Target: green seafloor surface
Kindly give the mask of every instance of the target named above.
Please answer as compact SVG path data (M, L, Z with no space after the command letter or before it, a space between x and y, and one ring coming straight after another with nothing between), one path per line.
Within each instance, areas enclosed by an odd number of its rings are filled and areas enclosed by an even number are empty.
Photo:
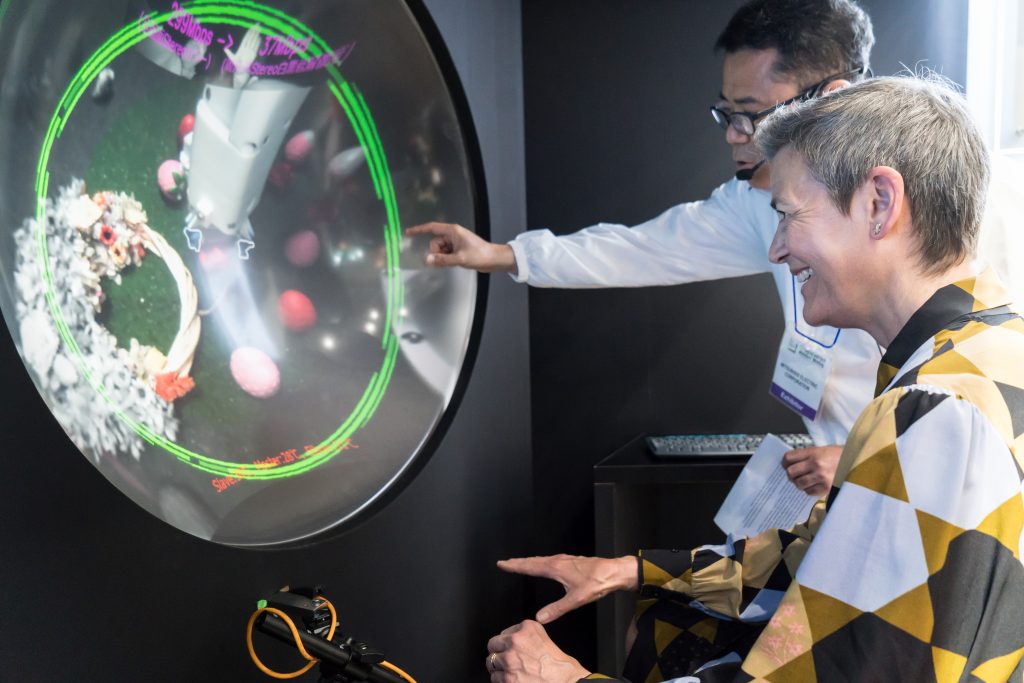
M355 368L315 353L289 352L278 362L282 373L282 388L272 399L259 399L246 394L233 380L229 366L231 352L206 316L191 372L196 388L173 404L180 426L177 442L211 457L241 463L314 444L334 430L355 403L373 368ZM88 193L107 190L135 195L147 212L149 226L164 236L194 274L201 270L196 254L187 249L182 231L188 209L187 202L168 203L159 192L156 176L160 164L179 155L177 132L181 117L194 111L203 84L161 73L155 74L144 95L119 105L115 96L110 122L96 143L84 175ZM139 267L122 270L122 284L104 279L105 303L98 319L118 338L118 347L127 348L132 338L167 352L177 332L180 307L175 281L161 259L150 253ZM321 263L298 276L282 256L283 239L288 233L270 236L266 230L257 239L254 263L263 263L247 271L249 283L263 312L274 309L260 296L300 282L316 303L320 319L328 318L332 306L345 306L336 293L338 283ZM290 225L295 219L295 208L317 200L309 189L316 185L301 178L291 186L287 197L269 190L252 218L256 226ZM173 466L174 457L157 447L147 445L144 458L166 463L160 469ZM286 420L298 404L303 406L300 420ZM211 477L195 470L198 486ZM200 310L212 305L200 296ZM291 338L288 350L304 341ZM268 420L268 415L280 415L279 421Z
M96 146L84 177L89 193L108 190L134 195L148 214L148 226L165 237L193 273L200 266L195 254L186 248L181 230L188 210L186 201L171 204L162 197L157 184L157 169L164 160L177 158L179 151L177 132L181 117L193 111L203 84L157 73L160 85L120 110ZM99 319L117 339L119 348L127 348L132 338L167 353L178 331L180 303L175 281L161 258L149 253L139 266L123 270L121 285L107 279L103 283L106 298ZM196 385L192 392L175 402L174 411L190 443L240 443L231 426L251 422L259 413L258 400L243 393L231 379L229 357L210 334L201 334L190 374ZM169 456L156 447L147 446L147 452ZM209 455L224 457L224 452Z

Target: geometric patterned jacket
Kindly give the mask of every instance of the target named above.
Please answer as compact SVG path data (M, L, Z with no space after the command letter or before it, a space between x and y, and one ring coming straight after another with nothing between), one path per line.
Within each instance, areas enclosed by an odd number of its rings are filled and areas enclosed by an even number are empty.
M883 355L874 399L857 420L844 447L831 492L806 523L789 531L773 530L748 539L681 552L655 551L643 554L641 597L681 601L719 617L767 623L749 653L715 662L683 681L985 681L1024 681L1024 364L1024 324L993 272L987 272L939 289L910 319Z

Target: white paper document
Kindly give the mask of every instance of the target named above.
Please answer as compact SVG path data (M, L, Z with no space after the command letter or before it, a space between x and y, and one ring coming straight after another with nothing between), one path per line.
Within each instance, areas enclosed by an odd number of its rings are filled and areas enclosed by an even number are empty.
M772 528L787 529L806 520L818 498L804 493L789 480L781 461L784 453L792 449L775 435L768 434L749 460L714 519L715 524L734 539L747 538Z

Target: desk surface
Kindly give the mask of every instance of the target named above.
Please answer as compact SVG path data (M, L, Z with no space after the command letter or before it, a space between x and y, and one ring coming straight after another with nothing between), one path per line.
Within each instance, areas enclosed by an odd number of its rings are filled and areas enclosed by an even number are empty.
M652 456L645 442L645 433L635 437L594 466L594 483L628 483L637 484L660 483L684 483L722 481L733 481L748 459L748 455L721 457L685 457L669 458Z

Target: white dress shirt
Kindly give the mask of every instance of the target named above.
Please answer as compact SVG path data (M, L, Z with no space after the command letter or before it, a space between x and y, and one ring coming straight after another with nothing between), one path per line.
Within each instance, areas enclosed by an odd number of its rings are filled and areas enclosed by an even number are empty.
M795 286L787 266L771 264L767 255L778 221L768 192L750 187L749 182L733 179L718 187L708 199L676 205L652 220L634 227L601 223L569 235L557 236L547 230L531 230L510 241L519 270L513 279L538 287L578 288L629 287L667 285L770 272L778 290L787 329L793 329L795 319L801 331L829 345L835 337L834 328L811 328L802 318L803 299ZM862 330L843 330L831 352L832 366L825 388L820 411L814 421L804 420L809 434L818 445L843 444L854 421L872 398L881 353L873 339Z

